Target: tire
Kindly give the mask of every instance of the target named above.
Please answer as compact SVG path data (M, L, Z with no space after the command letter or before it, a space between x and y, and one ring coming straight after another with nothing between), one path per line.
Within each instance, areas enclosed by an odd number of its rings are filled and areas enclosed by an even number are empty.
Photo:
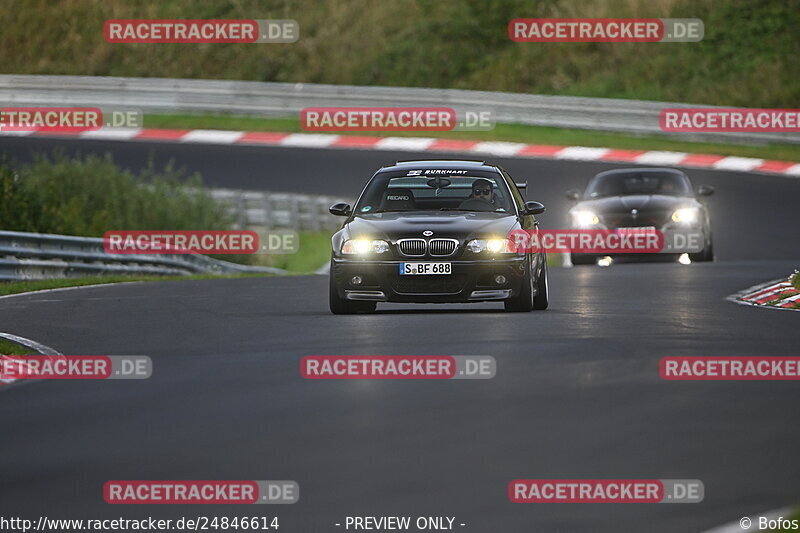
M504 309L508 312L530 312L533 307L532 269L529 263L529 266L526 270L523 279L522 287L518 296L510 298L504 301Z
M542 271L537 280L537 292L533 300L533 309L538 310L543 310L547 309L549 302L549 288L547 266L546 259L543 263Z
M570 258L573 265L594 265L596 262L596 257L591 255L583 254L570 254Z
M689 256L692 262L707 262L714 261L713 241L709 241L709 244L700 252L689 254Z
M361 312L371 312L376 310L376 302L362 301L354 301L343 299L339 296L335 282L335 275L333 269L332 262L329 277L329 307L332 314L353 314Z

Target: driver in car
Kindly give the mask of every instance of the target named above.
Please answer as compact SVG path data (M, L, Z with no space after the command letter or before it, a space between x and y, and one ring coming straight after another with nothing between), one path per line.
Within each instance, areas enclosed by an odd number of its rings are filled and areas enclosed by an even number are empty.
M676 192L676 189L674 181L670 179L662 179L659 188L659 192L664 194L671 195Z
M494 210L494 199L492 181L481 178L474 181L471 186L472 190L471 194L458 208L469 210Z

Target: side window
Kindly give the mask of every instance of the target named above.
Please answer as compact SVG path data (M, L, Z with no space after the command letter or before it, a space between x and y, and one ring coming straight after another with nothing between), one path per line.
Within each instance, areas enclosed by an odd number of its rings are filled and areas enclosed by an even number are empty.
M511 177L505 170L501 169L501 171L507 182L510 189L515 202L519 211L523 209L525 200L519 191L514 181Z

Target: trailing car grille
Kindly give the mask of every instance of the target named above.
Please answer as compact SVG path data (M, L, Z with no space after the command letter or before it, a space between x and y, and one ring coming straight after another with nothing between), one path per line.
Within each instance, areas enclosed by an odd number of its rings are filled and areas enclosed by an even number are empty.
M447 256L452 255L455 251L458 243L454 240L448 239L431 239L428 244L428 248L430 256Z
M401 253L407 256L421 256L425 255L426 247L426 243L424 239L405 239L398 241L398 246Z
M636 217L626 214L622 215L612 215L606 217L610 226L623 228L628 227L650 227L648 226L660 227L661 221L656 219L654 215L640 215Z
M398 293L407 294L452 294L461 292L464 286L466 278L464 274L458 274L447 276L400 276L393 281L393 290Z

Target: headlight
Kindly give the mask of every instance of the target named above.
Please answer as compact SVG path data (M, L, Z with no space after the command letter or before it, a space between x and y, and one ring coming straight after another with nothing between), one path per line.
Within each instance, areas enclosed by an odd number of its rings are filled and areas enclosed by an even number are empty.
M344 241L341 253L344 255L355 255L382 254L389 250L389 246L387 242L382 240L356 239Z
M599 224L599 219L595 213L591 211L575 211L571 213L575 224L580 227L585 227Z
M467 247L468 250L473 253L481 253L485 251L493 254L506 253L516 253L516 246L510 239L476 239L468 242Z
M682 208L677 210L673 213L671 217L674 222L678 223L687 224L691 224L697 221L699 213L697 208L692 207L690 208Z

